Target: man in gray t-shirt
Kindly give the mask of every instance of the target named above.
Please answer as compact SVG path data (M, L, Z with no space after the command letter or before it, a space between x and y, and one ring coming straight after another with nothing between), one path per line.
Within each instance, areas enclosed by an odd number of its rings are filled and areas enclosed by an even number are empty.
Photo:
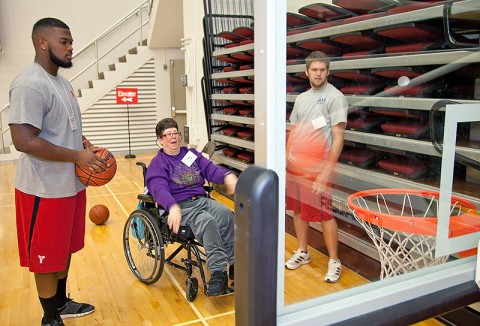
M294 224L299 247L285 264L287 269L296 269L302 265L310 262L310 258L307 248L309 222L320 222L329 256L328 269L324 280L331 283L338 282L341 274L342 269L338 254L338 228L332 213L331 201L331 177L333 169L342 151L344 139L344 132L347 119L348 103L344 95L327 81L330 60L324 53L317 51L310 54L306 59L306 74L309 79L311 89L301 94L296 98L293 110L290 116L292 127L287 140L287 172L286 209L294 211Z
M79 106L71 85L66 79L57 74L59 67L68 68L72 66L72 38L69 27L60 20L53 18L43 18L33 26L32 39L35 50L35 61L17 76L10 88L10 125L13 144L18 151L22 152L18 163L14 182L18 246L21 266L27 267L35 276L36 287L43 312L42 325L64 325L62 318L77 317L91 313L94 309L93 305L76 302L66 296L66 283L72 254L84 247L86 199L85 186L80 183L75 174L75 163L84 169L100 172L106 169L105 163L93 153L100 148L91 145L82 135L81 115Z

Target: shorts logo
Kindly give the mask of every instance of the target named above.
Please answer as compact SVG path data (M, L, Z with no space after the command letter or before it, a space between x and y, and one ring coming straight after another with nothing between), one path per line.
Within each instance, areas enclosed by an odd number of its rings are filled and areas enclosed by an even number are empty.
M41 263L42 265L44 258L45 260L45 256L38 255L40 265Z

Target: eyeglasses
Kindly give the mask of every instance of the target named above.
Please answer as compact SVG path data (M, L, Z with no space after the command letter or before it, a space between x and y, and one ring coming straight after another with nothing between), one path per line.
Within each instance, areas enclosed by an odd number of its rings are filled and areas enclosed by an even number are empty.
M171 139L174 135L175 136L181 137L181 132L169 132L171 133L166 133L162 135L162 139L163 138Z

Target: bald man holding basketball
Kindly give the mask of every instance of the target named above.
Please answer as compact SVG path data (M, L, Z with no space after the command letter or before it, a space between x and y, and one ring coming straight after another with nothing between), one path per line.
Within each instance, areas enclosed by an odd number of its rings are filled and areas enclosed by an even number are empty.
M338 257L338 228L332 212L331 179L333 169L342 151L348 110L348 103L344 95L332 85L328 83L329 68L330 60L323 52L314 51L306 59L306 74L309 79L311 89L301 94L296 98L293 110L290 117L292 128L287 139L287 173L286 206L287 210L293 210L295 230L298 242L298 248L290 259L285 264L285 268L293 270L310 262L310 257L307 247L309 222L320 222L329 257L328 268L324 278L325 282L334 283L339 281L343 267Z
M58 74L59 67L68 68L72 66L73 40L68 26L60 20L53 18L43 18L33 26L32 39L35 50L34 62L21 72L12 83L10 90L10 125L13 144L17 150L21 152L14 181L17 230L20 264L34 273L38 296L44 312L41 325L64 325L62 318L82 316L94 312L94 306L76 302L66 296L66 285L71 255L84 247L86 202L85 186L77 179L75 172L75 164L91 171L101 172L108 168L102 160L93 153L100 148L92 146L83 136L80 109L72 87L66 79Z

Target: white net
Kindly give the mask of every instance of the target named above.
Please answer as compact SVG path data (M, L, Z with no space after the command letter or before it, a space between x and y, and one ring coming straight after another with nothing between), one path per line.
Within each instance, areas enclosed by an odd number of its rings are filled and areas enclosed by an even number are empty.
M409 191L405 189L396 191L379 189L366 192L359 192L350 196L348 201L349 207L356 219L363 227L378 251L381 265L381 279L398 275L429 266L441 264L447 260L448 256L444 256L435 258L436 232L436 219L439 202L439 194L434 192ZM452 198L450 215L458 215L471 208L468 202Z
M435 237L414 234L387 229L364 221L355 216L358 222L362 225L373 242L379 254L381 266L381 279L398 275L427 266L431 266L443 263L447 260L448 256L444 256L439 258L434 258L435 242Z

